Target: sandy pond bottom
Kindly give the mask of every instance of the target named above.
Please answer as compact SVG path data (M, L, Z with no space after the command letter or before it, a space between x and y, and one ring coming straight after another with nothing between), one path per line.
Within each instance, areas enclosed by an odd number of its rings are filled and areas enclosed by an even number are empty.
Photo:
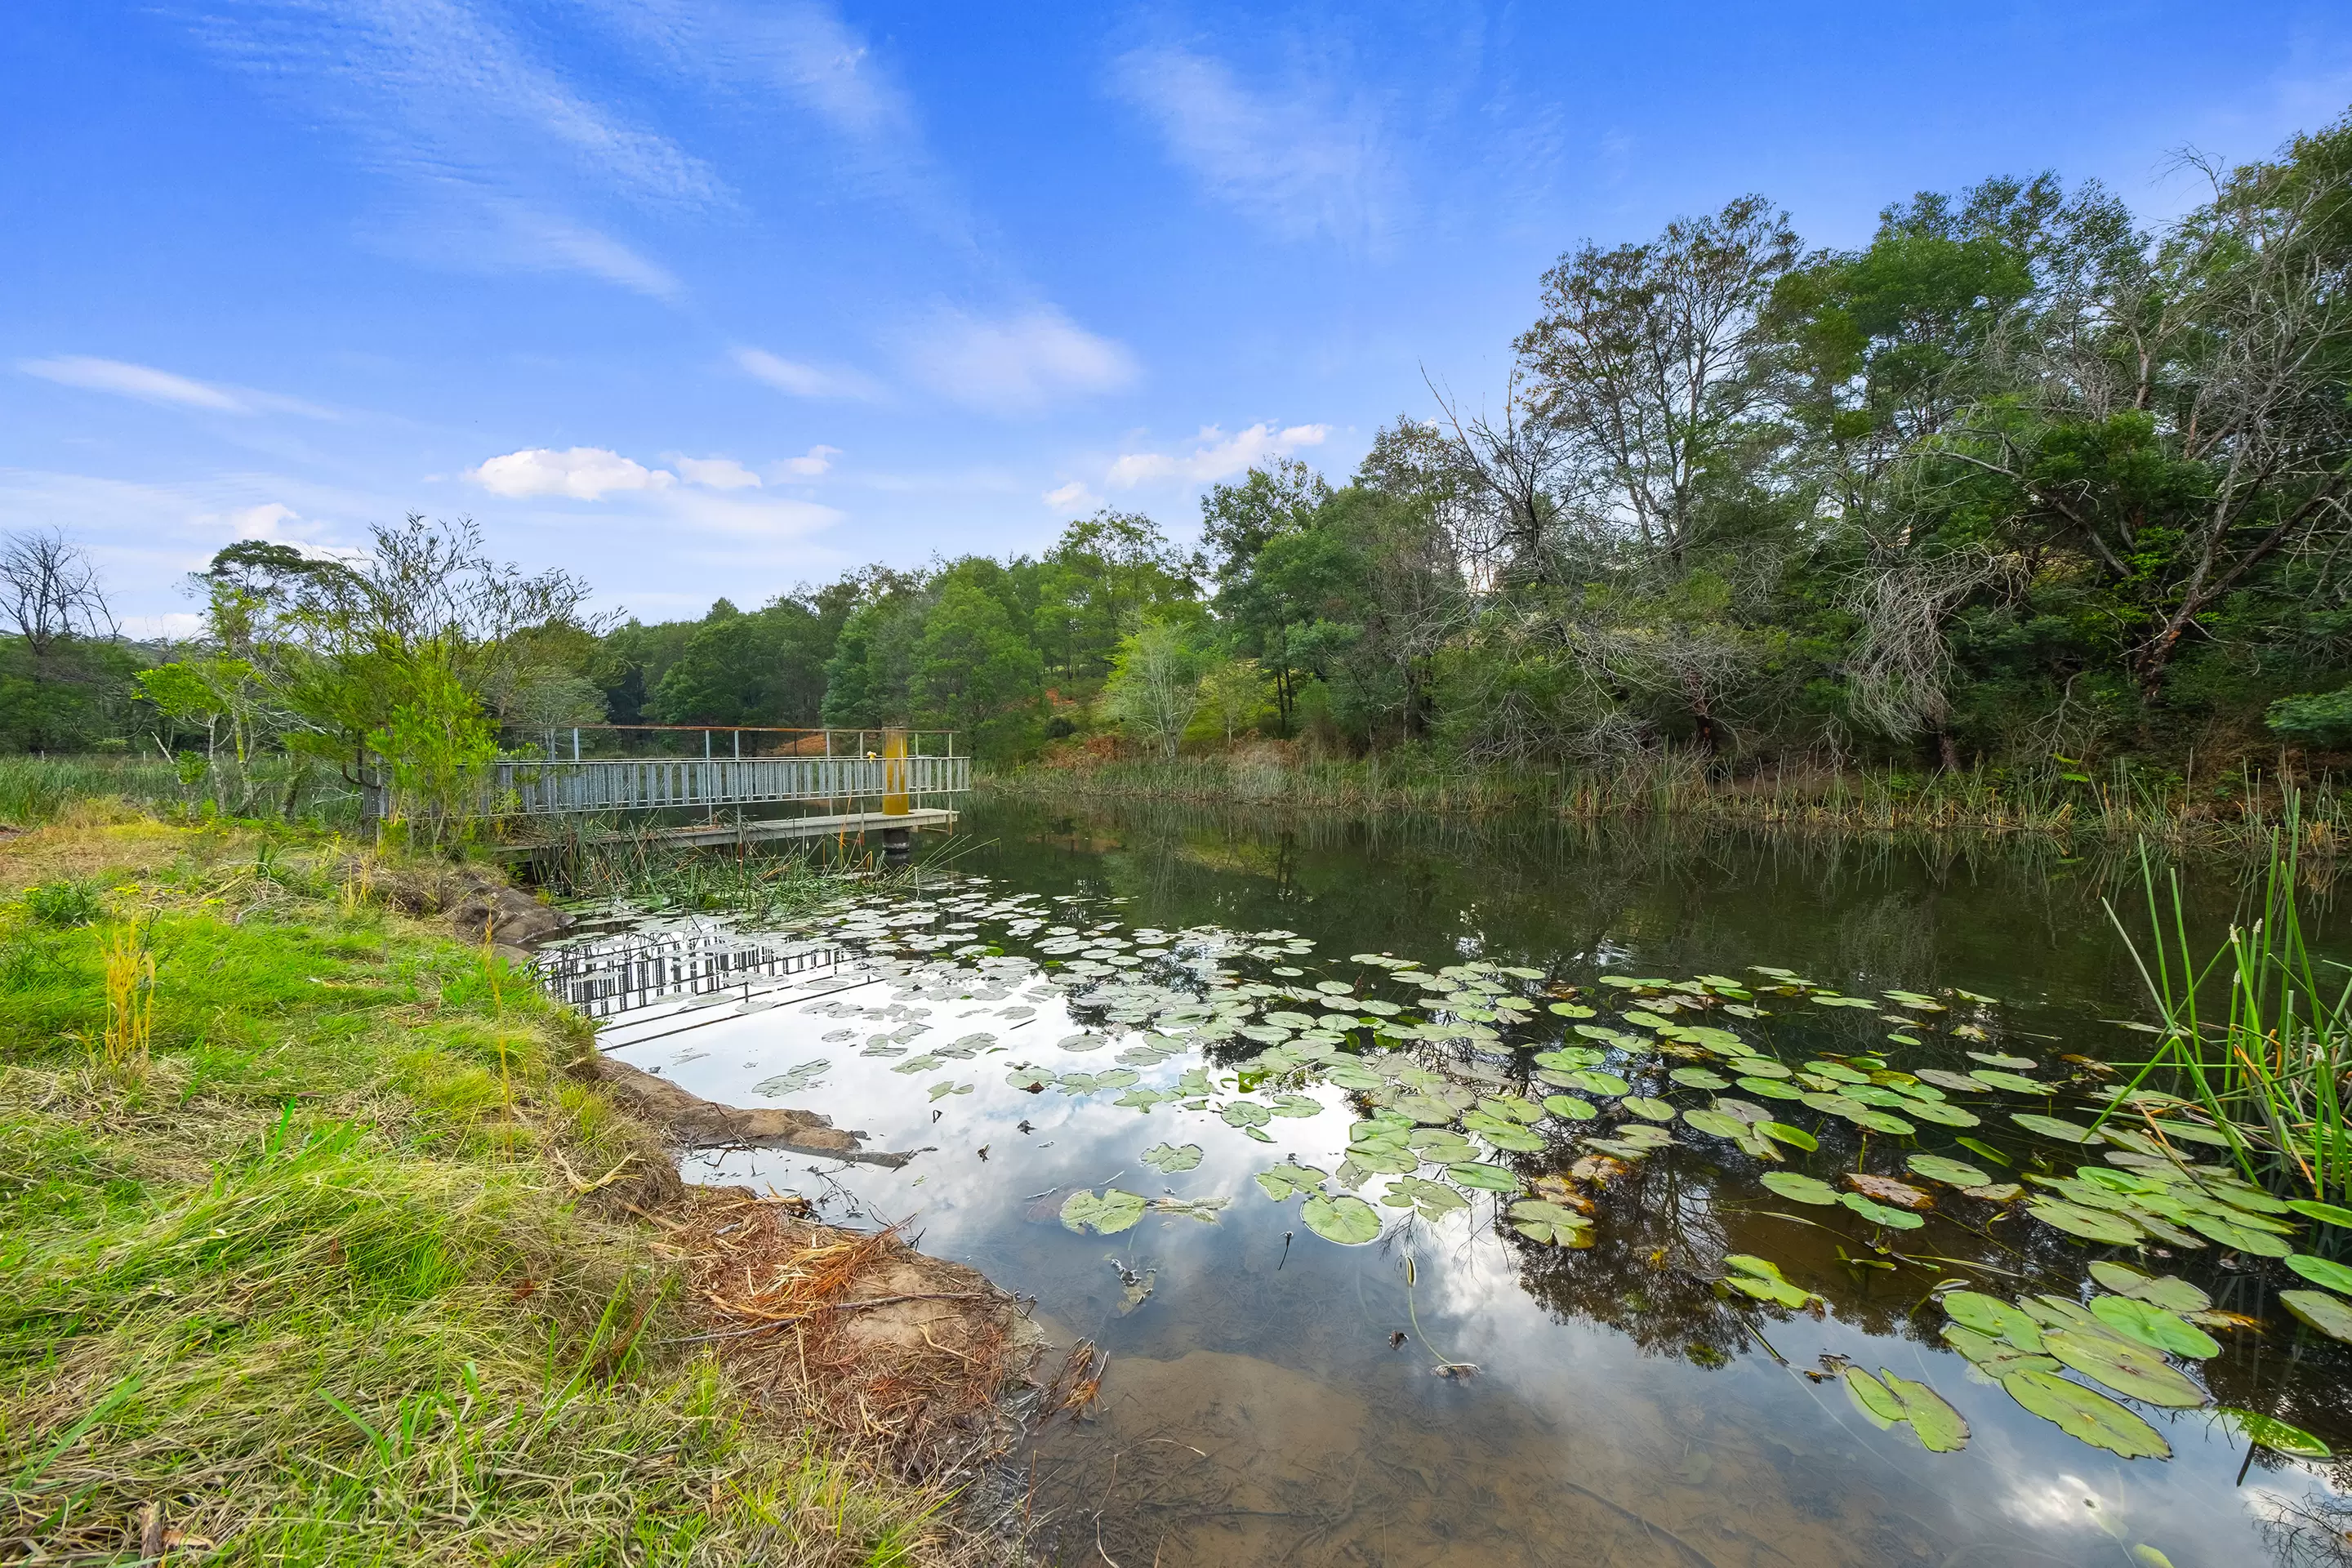
M817 1107L879 1149L919 1152L901 1169L766 1151L708 1154L688 1177L799 1190L837 1223L905 1222L917 1243L1028 1296L1057 1344L1089 1338L1111 1356L1094 1418L1049 1426L1015 1457L1005 1479L1057 1563L1686 1565L2299 1564L2352 1561L2338 1469L2263 1456L2241 1480L2245 1442L2208 1411L2140 1409L2172 1447L2172 1458L2121 1460L2025 1412L1939 1342L1927 1289L1948 1272L1983 1285L1997 1257L2048 1289L2082 1247L2063 1238L2011 1258L1936 1219L1902 1247L1953 1264L1848 1269L1839 1253L1871 1257L1869 1226L1800 1215L1756 1189L1753 1163L1685 1146L1642 1162L1599 1205L1599 1244L1582 1250L1532 1245L1496 1224L1505 1199L1484 1194L1435 1219L1384 1205L1377 1241L1336 1246L1253 1179L1286 1160L1335 1171L1362 1103L1310 1075L1255 1138L1219 1112L1242 1091L1231 1063L1261 1047L1156 1035L1171 1053L1087 1089L1148 1036L1079 999L1124 973L1180 991L1215 972L1301 985L1349 967L1351 881L1310 919L1291 885L1285 921L1247 906L1268 879L1262 868L1218 865L1209 885L1127 890L1097 846L1055 859L999 853L837 927L783 939L842 955L803 973L711 992L641 993L608 1026L607 1049L713 1100ZM1524 932L1471 946L1454 906L1415 952L1395 930L1361 944L1441 966L1476 952L1554 973L1661 973L1582 921L1563 921L1552 949L1535 952ZM1826 1355L1932 1384L1973 1428L1962 1452L1929 1454L1906 1427L1878 1431L1851 1404ZM2293 1406L2305 1424L2345 1444L2310 1413L2347 1407L2337 1361L2311 1366L2292 1327L2236 1342L2205 1374L2234 1404L2277 1379L2326 1380ZM1811 1311L1762 1310L1714 1287L1725 1253L1760 1253L1826 1302ZM1223 1208L1151 1213L1114 1236L1074 1231L1061 1221L1070 1194L1110 1190ZM1087 975L1037 967L1055 924L1110 939ZM1988 981L1986 975L1816 973L1850 990ZM1163 1172L1141 1155L1198 1145L1198 1164ZM1773 961L1761 951L1726 952L1698 969ZM1218 1092L1186 1097L1186 1072L1203 1073Z

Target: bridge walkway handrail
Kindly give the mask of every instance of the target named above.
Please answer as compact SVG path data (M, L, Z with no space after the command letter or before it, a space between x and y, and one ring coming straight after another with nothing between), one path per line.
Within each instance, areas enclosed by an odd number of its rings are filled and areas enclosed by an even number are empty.
M500 759L483 771L484 814L532 816L671 808L698 808L769 803L843 801L889 795L940 795L965 793L971 787L969 756L839 757L789 755L749 758Z

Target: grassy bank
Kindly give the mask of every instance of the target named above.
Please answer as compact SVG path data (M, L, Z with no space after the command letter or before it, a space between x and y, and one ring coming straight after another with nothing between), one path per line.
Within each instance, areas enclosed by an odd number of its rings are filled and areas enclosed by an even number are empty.
M500 963L394 909L406 872L326 840L165 824L84 805L65 823L0 841L0 1558L287 1563L896 1563L954 1555L935 1494L901 1485L751 1386L705 1342L683 1262L639 1215L677 1190L662 1150L593 1089L564 1073L588 1037Z
M1853 831L1953 831L2158 842L2173 848L2268 855L2275 834L2287 828L2287 799L2277 780L2243 770L2217 778L2191 779L2122 763L2091 773L2065 765L2032 770L1979 768L1936 773L1864 772L1810 766L1731 773L1696 755L1645 756L1609 767L1480 768L1411 752L1339 761L1299 760L1271 747L1158 761L1085 761L999 771L983 781L990 789L1031 799L1158 798L1208 803L1345 810L1475 814L1534 811L1582 819L1643 816ZM2352 801L2326 777L2302 782L2295 831L2304 856L2325 858L2352 849Z

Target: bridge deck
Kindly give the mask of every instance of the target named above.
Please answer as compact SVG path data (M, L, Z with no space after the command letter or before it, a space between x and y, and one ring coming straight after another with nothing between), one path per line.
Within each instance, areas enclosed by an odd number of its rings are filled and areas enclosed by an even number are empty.
M674 808L703 808L795 802L845 805L888 796L942 796L967 792L971 786L971 758L962 756L864 757L782 756L751 758L654 758L570 761L504 760L493 764L484 784L488 816L535 816Z

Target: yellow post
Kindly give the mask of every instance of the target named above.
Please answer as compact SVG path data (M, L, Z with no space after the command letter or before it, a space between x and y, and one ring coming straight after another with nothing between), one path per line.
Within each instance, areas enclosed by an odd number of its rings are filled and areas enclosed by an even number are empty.
M883 732L883 814L887 816L904 816L909 814L910 805L908 790L910 772L908 762L908 735L905 730L890 729Z

